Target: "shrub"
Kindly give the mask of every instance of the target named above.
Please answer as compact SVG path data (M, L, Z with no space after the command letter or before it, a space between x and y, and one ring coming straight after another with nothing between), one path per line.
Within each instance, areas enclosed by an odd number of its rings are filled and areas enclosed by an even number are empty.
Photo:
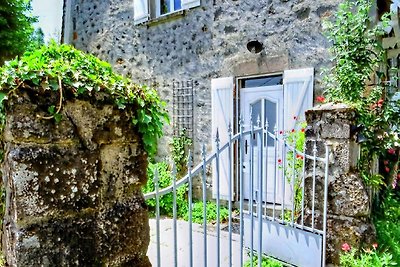
M159 180L159 188L161 189L167 187L173 183L173 177L169 169L169 165L165 162L160 162L158 163L150 163L147 170L148 176L148 180L146 185L143 189L143 193L147 193L155 191L154 182L154 173L157 168ZM186 214L187 208L186 194L187 188L187 184L186 184L177 188L176 202L177 204L177 216L182 217ZM160 214L170 216L173 214L173 196L172 192L167 194L160 197ZM156 202L155 197L146 201L150 211L155 212Z
M355 249L349 249L348 251L344 251L340 256L340 266L347 267L383 267L396 265L392 258L391 254L385 252L379 253L376 249L376 247L372 247L372 249L367 249L360 252Z
M203 206L203 202L197 202L193 204L192 213L192 219L194 223L199 223L199 224L203 223L203 210L204 212ZM217 218L217 205L213 202L207 202L206 205L207 218L207 222L210 223L216 222ZM220 221L226 221L229 217L229 211L227 208L220 206ZM188 221L189 217L188 211L183 218L187 221Z
M388 193L388 194L383 202L380 207L380 212L375 216L374 223L376 228L377 234L377 239L382 249L385 249L393 255L393 261L400 263L400 223L400 198L392 193Z

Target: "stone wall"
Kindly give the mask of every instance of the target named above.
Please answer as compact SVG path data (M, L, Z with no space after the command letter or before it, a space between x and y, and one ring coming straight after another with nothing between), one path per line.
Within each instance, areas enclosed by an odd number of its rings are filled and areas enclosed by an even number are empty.
M339 264L339 254L343 243L347 243L356 248L365 243L371 244L375 237L375 230L371 220L370 197L362 179L355 170L359 152L359 147L355 142L355 135L353 131L356 120L356 111L343 104L334 105L324 104L306 112L307 125L306 136L306 144L307 154L312 154L314 142L316 142L319 156L324 157L324 147L326 143L330 146L329 161L328 194L327 237L327 263ZM316 224L322 229L324 189L324 164L317 164L316 175L316 198L315 207L317 211ZM308 164L306 168L305 189L305 198L306 214L311 214L312 205L311 201L312 187L312 164ZM307 223L311 221L311 216L307 216Z
M46 111L49 103L56 103L55 99L38 95L31 92L25 92L9 100L6 126L3 138L5 155L1 170L6 191L6 213L4 218L3 249L8 266L150 266L146 253L149 241L149 229L147 213L140 187L146 182L147 157L136 130L132 126L126 112L104 103L98 103L81 100L68 100L63 105L61 122L56 124L54 120L47 120L37 117L49 115Z
M162 98L168 101L168 108L172 109L172 82L177 81L195 80L194 95L194 136L195 162L199 157L202 142L210 144L211 138L211 78L276 73L288 69L315 67L315 88L319 92L321 67L327 65L328 58L327 49L328 44L322 33L321 21L331 16L341 0L316 1L312 0L201 0L201 6L158 22L150 22L134 26L133 21L133 0L108 0L102 1L72 0L72 43L78 48L91 53L111 63L117 71L133 78L140 83L152 85L159 89ZM260 54L250 53L245 46L251 40L257 40L263 44L264 48ZM167 155L168 142L161 142L160 155ZM167 128L166 137L171 136L172 130Z

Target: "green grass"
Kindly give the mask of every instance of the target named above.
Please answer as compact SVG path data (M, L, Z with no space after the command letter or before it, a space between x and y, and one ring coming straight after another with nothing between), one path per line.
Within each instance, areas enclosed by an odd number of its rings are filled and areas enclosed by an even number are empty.
M284 265L278 261L271 258L263 257L261 263L262 267L283 267ZM254 267L258 266L258 257L254 255L253 258L253 265ZM250 267L251 260L249 259L244 263L244 267Z
M377 234L377 240L379 245L379 249L391 253L393 257L393 261L400 264L400 196L398 192L396 196L394 193L389 193L381 205L379 213L375 217L374 223L376 228Z

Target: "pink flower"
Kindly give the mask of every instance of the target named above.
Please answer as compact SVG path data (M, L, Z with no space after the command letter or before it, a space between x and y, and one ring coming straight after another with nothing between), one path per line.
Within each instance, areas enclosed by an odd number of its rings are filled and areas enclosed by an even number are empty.
M385 160L383 161L384 165L388 165L389 163L389 161L387 160Z
M325 101L325 97L323 96L317 96L316 99L317 102L323 103Z
M400 179L400 173L397 174L397 179Z
M377 249L378 245L377 243L373 243L372 246L374 249Z
M392 155L394 155L396 153L395 149L391 148L387 150L388 153Z
M394 179L392 183L392 187L394 190L397 186L397 179Z
M386 166L385 168L385 172L389 173L390 172L390 168Z
M351 250L351 246L347 243L343 243L341 247L342 250L347 252Z

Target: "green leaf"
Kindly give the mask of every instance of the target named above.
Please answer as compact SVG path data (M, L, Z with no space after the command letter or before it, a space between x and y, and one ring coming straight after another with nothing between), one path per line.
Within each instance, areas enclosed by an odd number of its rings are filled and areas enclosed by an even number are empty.
M51 115L55 114L55 106L53 105L51 106L49 106L48 109L49 114Z
M57 124L60 123L63 117L62 114L58 113L56 114L54 114L54 119Z

